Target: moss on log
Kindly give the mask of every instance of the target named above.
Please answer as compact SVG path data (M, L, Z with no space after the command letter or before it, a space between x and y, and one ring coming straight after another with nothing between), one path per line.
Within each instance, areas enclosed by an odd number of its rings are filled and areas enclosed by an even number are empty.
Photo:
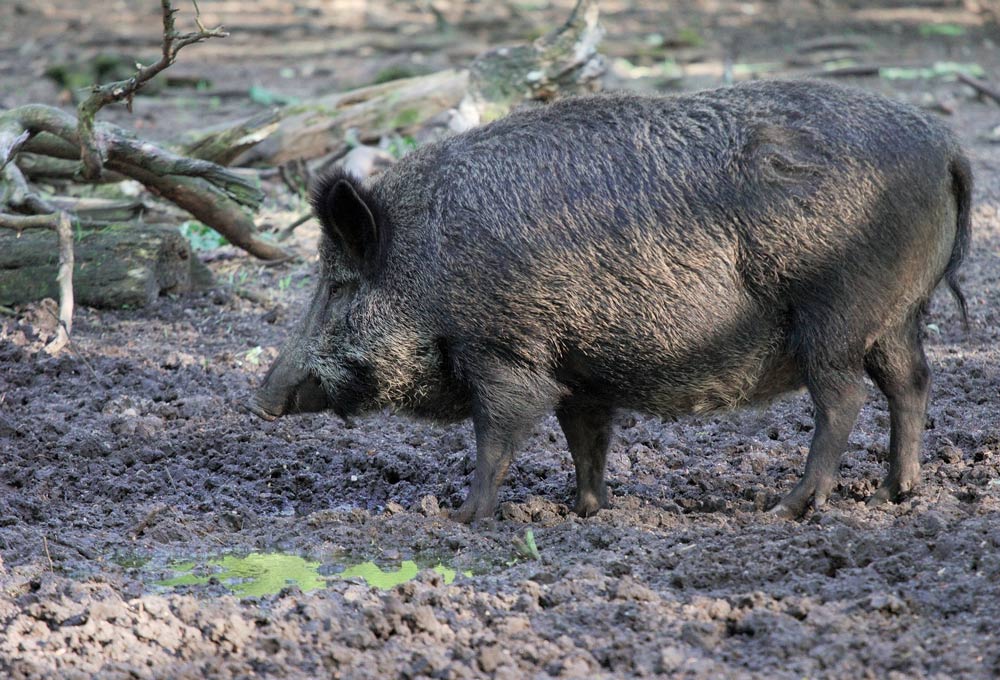
M106 308L146 306L163 293L180 293L211 285L211 274L193 254L186 239L173 227L154 225L115 224L98 230L86 230L78 233L74 239L75 259L73 282L75 297L79 304ZM3 230L0 234L0 305L8 306L58 296L57 273L59 261L57 235L50 230L29 230L19 235Z

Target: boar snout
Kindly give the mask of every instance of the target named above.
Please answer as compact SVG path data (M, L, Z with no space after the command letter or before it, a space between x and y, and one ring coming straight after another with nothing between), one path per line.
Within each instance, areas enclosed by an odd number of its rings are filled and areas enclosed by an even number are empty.
M321 411L329 407L327 396L318 378L307 371L297 366L283 355L276 360L267 373L261 386L256 392L248 405L249 410L265 420L274 420L281 416L289 414Z

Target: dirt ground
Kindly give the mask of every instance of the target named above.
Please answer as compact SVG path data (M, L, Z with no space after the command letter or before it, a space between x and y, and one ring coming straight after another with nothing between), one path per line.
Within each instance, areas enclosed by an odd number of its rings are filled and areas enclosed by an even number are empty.
M307 223L292 244L306 260L268 268L226 247L208 254L218 288L127 311L78 310L72 351L54 359L39 351L51 317L34 305L0 319L0 675L13 678L400 677L595 678L637 676L800 678L990 678L1000 676L1000 144L989 142L1000 108L946 78L867 77L851 81L916 103L953 109L947 118L967 143L976 175L974 243L961 279L970 301L971 329L963 333L953 302L940 292L927 319L927 348L935 375L919 491L899 503L871 510L863 503L884 473L889 426L885 401L873 387L844 457L840 481L828 509L792 523L762 513L794 484L803 467L813 425L807 397L795 395L764 409L666 422L626 414L619 417L608 468L614 507L586 520L569 514L573 467L554 417L545 421L517 459L503 487L498 517L467 528L442 517L441 510L458 506L471 475L474 441L469 425L443 428L379 413L348 426L321 414L263 423L241 408L298 316L310 291L316 228ZM226 23L233 37L185 51L170 73L212 80L206 91L171 88L137 100L134 116L112 109L101 116L165 140L189 126L233 118L260 107L245 97L251 85L296 98L369 82L389 66L423 70L463 64L485 46L524 39L558 23L572 2L433 4L452 27L440 41L427 2L199 0L207 24ZM789 64L803 40L848 34L868 40L864 60L906 67L975 62L1000 82L999 33L959 3L703 2L604 2L605 51L615 58L608 86L660 87L654 67L670 58L684 76L669 87L695 89L778 62L782 73L807 71ZM78 60L108 48L156 53L158 2L0 2L0 107L35 101L66 104L65 92L40 75L54 61ZM268 595L233 594L210 560L253 553L282 553L311 559L329 584L306 592L294 584ZM453 583L431 569L388 591L338 574L368 559L389 572L406 560L457 570ZM265 220L287 224L303 206L274 182ZM165 588L184 560L203 582ZM529 528L538 547L537 560L516 546Z

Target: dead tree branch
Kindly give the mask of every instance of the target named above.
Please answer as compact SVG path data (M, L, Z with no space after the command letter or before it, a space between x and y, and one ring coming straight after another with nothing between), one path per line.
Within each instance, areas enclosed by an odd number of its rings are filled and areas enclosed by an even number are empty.
M19 233L27 229L41 228L44 229L55 229L54 214L25 215L6 213L0 213L0 228L3 228L15 230Z
M0 170L3 170L13 157L30 137L30 133L26 130L18 131L14 129L0 130Z
M225 127L194 133L186 149L192 153L198 144L213 147L213 155L226 147L219 139L231 129L253 129L262 141L235 158L236 165L278 165L299 159L310 160L341 155L349 149L345 136L350 129L362 130L361 142L375 140L394 133L408 134L445 112L458 110L449 127L456 132L499 117L524 100L547 100L557 95L590 90L606 66L596 48L604 32L598 22L598 0L579 0L566 24L532 43L492 49L476 58L467 70L447 70L418 77L402 79L321 97L277 110L276 120L254 128L247 119Z
M9 163L0 172L0 176L4 181L0 195L0 205L5 205L21 212L32 214L43 214L56 212L55 207L31 190L26 180L17 165Z
M208 30L201 25L197 4L195 21L199 28L197 32L181 34L176 31L174 17L177 11L171 4L171 0L161 0L163 28L163 39L160 59L148 66L137 65L138 70L131 78L102 85L95 85L89 97L80 104L77 111L77 135L80 146L80 157L83 163L81 174L84 179L94 180L100 177L106 157L108 140L95 128L95 117L98 111L108 104L124 100L130 113L134 96L146 83L175 62L178 52L186 46L212 38L229 36L221 27Z
M208 161L183 157L152 144L137 139L126 130L107 123L98 123L94 129L104 141L104 157L102 167L140 182L153 192L173 202L224 236L233 244L262 259L281 259L288 255L283 249L257 237L252 219L245 208L256 209L263 197L254 175L228 169ZM80 141L76 121L73 116L53 107L42 105L26 105L0 114L0 131L7 129L28 130L32 136L20 146L23 151L70 160L80 160Z
M67 212L61 210L56 217L57 224L56 229L59 241L59 266L56 280L59 287L59 325L56 337L46 345L45 351L51 355L57 354L69 343L72 332L72 326L74 306L73 277L74 259L73 236L71 221Z

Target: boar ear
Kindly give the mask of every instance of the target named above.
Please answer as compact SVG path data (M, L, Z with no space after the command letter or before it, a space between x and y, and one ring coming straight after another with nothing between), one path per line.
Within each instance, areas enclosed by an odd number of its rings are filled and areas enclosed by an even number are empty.
M326 234L333 241L341 245L346 255L355 262L363 273L370 273L379 260L381 245L376 203L373 196L351 176L345 173L338 172L321 179L313 191L311 199L314 211Z

